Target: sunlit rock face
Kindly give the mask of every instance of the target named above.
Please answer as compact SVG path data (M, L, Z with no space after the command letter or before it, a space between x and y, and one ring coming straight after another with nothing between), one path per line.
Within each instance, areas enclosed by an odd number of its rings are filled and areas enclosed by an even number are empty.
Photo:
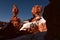
M12 10L13 16L17 16L17 15L19 11L16 5L17 4L14 4Z
M59 6L60 2L59 0L50 0L50 4L47 6L46 6L44 11L43 16L46 20L46 22L48 30L46 37L46 40L52 40L57 39L58 40L58 39L60 35L60 31L59 33L60 28L59 30L60 26L60 20L59 22L60 18L59 14L60 16L60 10L59 12L60 8L60 4ZM57 6L57 4L58 4L58 5ZM54 37L55 37L55 38L54 39Z
M19 22L21 22L19 18L15 17L14 16L11 20L11 22L15 28L16 28L20 27L21 23Z
M20 29L21 21L17 16L17 15L19 11L16 5L17 4L14 4L12 10L13 16L10 21L13 25L15 28L19 30Z
M19 31L19 30L21 26L21 21L17 16L17 15L19 11L16 5L17 4L14 4L12 10L13 15L12 18L11 18L9 23L7 24L5 30L4 28L5 33L11 35Z
M30 28L32 29L28 29L28 33L27 31L21 31L19 32L20 26L21 28L20 24L21 26L21 20L17 17L18 11L17 7L15 6L17 5L14 5L12 10L13 14L13 16L7 26L4 31L6 31L4 33L6 37L5 38L13 38L13 40L16 35L19 36L16 40L19 40L17 39L22 40L41 40L39 39L43 40L44 38L44 34L45 36L46 30L45 32L43 31L44 32L39 32L38 27L34 24L31 25L35 25ZM38 9L35 10L34 8L35 12L37 10L39 10L37 13L40 13L41 11L41 9L39 9L39 6ZM17 35L17 30L19 33L18 33ZM29 26L28 23L27 25ZM26 21L25 20L25 22L26 22ZM27 22L28 22L28 21L27 20ZM37 22L37 24L38 24L38 23ZM26 27L27 27L27 26L26 25ZM30 34L30 32L31 32L31 33ZM15 35L15 33L16 33L16 34ZM21 37L21 35L22 35L22 36ZM7 40L8 40L9 39L7 39Z

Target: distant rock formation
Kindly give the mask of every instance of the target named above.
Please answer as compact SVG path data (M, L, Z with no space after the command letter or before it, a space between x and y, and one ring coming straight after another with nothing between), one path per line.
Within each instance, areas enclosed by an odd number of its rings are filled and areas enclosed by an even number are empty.
M9 23L0 21L0 30L2 30L3 26Z
M43 16L46 20L47 26L48 31L46 36L46 40L52 40L57 39L58 40L58 39L60 36L60 1L58 0L50 0L50 4L47 6L46 6L44 11Z

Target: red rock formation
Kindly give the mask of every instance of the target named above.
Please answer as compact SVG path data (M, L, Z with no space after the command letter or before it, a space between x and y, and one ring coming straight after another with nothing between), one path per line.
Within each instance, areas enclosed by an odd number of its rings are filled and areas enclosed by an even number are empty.
M13 16L17 16L17 15L19 11L16 5L17 4L14 4L12 10Z
M12 9L13 15L13 16L10 21L11 21L11 22L15 28L19 30L20 29L21 21L17 16L17 15L19 11L16 5L17 4L14 4Z
M5 31L5 34L12 35L19 31L21 24L21 20L17 17L18 11L18 9L14 3L12 10L13 14L13 16L7 26L4 31Z

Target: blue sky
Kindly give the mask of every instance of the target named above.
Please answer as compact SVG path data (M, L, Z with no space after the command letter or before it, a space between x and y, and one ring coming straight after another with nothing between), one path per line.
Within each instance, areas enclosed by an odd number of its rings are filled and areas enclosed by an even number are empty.
M34 5L41 5L43 8L44 11L44 7L48 5L49 4L49 0L0 0L0 21L2 21L9 22L11 17L13 16L12 11L11 10L14 4L16 4L19 10L19 12L18 17L22 20L26 20L32 17L32 15L31 10Z

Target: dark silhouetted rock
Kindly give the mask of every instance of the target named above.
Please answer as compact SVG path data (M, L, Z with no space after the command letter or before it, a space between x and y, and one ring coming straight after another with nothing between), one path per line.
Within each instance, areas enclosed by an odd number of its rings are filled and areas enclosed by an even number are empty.
M43 16L46 20L47 27L48 31L46 36L46 40L54 40L55 38L58 39L60 35L60 1L58 0L50 0L50 4L47 6L46 6L44 11Z

